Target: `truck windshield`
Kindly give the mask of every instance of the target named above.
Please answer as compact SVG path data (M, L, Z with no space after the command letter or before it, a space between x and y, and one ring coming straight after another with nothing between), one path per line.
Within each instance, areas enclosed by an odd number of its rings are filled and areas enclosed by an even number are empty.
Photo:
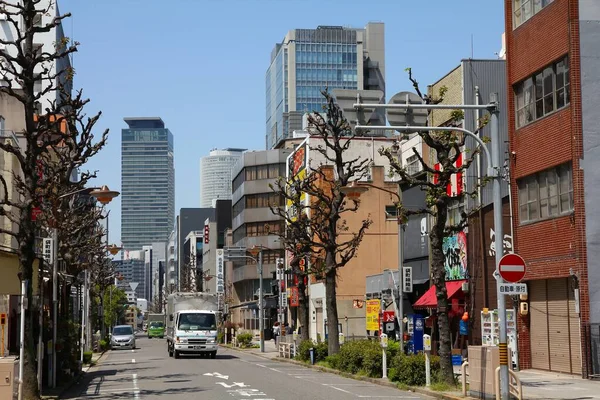
M163 328L164 326L163 322L162 322L152 321L154 322L150 322L149 327L152 328Z
M178 329L183 330L216 330L216 319L214 314L194 313L186 313L180 315Z

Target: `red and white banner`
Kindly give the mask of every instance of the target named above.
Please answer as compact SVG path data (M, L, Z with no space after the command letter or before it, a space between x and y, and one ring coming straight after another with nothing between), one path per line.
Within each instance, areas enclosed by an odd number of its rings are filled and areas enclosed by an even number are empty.
M453 174L452 173L450 182L447 186L447 195L451 197L455 197L463 193L463 172L459 173ZM457 168L461 167L463 163L463 156L461 152L458 157L454 165ZM443 170L440 163L436 163L433 168L437 171L441 171ZM434 174L433 179L433 183L437 184L439 179L437 174Z

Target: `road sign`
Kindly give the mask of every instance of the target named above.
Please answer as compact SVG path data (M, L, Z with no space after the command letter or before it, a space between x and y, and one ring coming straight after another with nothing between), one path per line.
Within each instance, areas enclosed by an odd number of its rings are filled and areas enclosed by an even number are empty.
M527 285L524 283L503 283L498 285L499 295L515 295L526 294L528 293L527 289Z
M503 256L499 263L498 268L501 277L507 282L516 283L522 280L525 275L526 271L526 267L525 262L522 257L516 254L508 254Z

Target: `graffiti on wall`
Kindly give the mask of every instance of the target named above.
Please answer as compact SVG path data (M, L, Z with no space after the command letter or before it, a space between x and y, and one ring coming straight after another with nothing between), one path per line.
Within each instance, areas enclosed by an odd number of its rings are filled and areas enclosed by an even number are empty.
M446 281L459 280L467 279L467 246L466 235L464 232L460 232L452 236L444 238L443 243L443 250L445 257L445 261Z

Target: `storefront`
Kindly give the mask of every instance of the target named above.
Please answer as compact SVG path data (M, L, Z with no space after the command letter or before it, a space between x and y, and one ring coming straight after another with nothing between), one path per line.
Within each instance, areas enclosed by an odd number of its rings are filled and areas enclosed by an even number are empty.
M529 323L531 332L530 338L531 368L580 375L582 370L581 349L581 336L579 318L575 308L574 292L569 278L534 280L528 282L529 298L529 309L530 319Z

